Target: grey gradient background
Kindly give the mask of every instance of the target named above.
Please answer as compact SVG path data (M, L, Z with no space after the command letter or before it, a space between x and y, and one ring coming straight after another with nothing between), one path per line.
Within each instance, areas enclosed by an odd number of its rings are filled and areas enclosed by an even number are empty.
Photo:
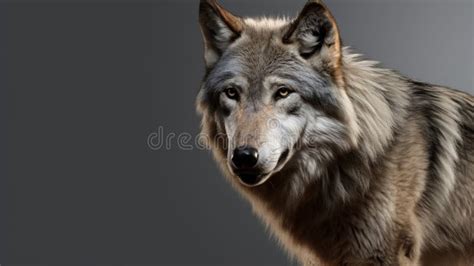
M174 147L170 150L150 150L146 143L148 135L163 126L165 132L198 134L199 120L195 113L194 100L203 72L202 47L197 20L198 1L20 1L0 1L0 263L88 265L102 263L123 264L189 265L293 265L252 214L249 206L220 175L209 152L196 150L186 151ZM414 0L326 0L340 24L344 42L365 55L418 80L446 85L474 93L474 0ZM306 1L272 0L238 1L222 0L223 5L240 15L295 15Z

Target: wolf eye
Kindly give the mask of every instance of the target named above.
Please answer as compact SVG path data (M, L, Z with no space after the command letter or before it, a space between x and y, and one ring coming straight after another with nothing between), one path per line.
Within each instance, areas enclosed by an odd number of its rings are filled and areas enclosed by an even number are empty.
M288 97L292 92L292 90L290 88L282 86L282 87L279 88L275 95L276 99L280 99Z
M224 92L228 98L233 99L234 99L234 100L238 98L238 93L236 89L232 87L229 87L225 89Z

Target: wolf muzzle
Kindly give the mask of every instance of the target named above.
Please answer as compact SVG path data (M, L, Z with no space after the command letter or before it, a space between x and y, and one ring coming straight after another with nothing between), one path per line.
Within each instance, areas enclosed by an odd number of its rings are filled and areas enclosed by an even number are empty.
M248 146L242 146L235 149L232 155L231 162L232 169L235 174L239 177L242 182L248 185L254 185L258 183L261 179L262 175L261 170L257 167L257 163L259 158L258 150L252 147Z

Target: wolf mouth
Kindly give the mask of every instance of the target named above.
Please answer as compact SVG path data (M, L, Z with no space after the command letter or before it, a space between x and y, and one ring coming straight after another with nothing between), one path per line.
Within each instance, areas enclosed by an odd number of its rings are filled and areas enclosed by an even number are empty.
M263 178L270 174L266 173L268 174L263 174L245 173L240 173L242 174L238 174L238 177L241 182L242 183L247 186L256 186L260 183Z
M289 153L289 149L287 148L280 156L278 160L276 168L278 168L283 164L281 163L285 162L288 157Z
M256 187L264 183L271 177L272 173L258 174L246 173L242 173L237 175L239 180L241 184L247 187Z
M255 187L261 185L267 181L271 176L282 169L283 167L284 162L287 161L289 154L289 149L285 149L285 150L280 156L277 163L276 167L271 172L260 174L259 173L245 172L236 173L237 176L241 184L242 184L247 187Z

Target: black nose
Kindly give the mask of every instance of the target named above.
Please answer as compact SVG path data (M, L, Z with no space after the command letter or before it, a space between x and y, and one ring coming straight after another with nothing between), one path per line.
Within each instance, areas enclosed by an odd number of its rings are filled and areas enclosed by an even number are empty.
M236 148L233 153L232 160L233 165L239 170L247 170L252 168L257 164L258 158L258 150L252 147L244 146L242 147Z

